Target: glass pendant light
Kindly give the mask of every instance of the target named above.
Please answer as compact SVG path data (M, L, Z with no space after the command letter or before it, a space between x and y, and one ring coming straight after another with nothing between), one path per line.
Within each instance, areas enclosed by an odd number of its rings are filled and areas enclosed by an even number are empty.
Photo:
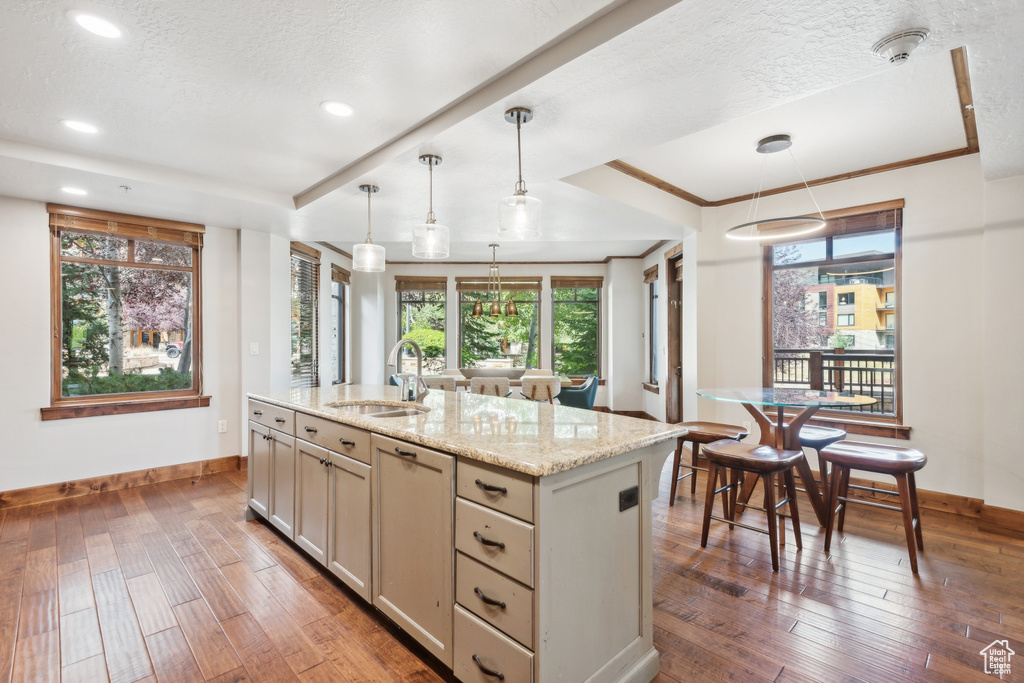
M516 240L535 239L540 236L540 219L541 203L539 199L528 197L522 174L521 151L521 125L532 120L533 116L531 109L516 107L505 112L505 118L509 123L516 123L518 164L519 174L513 195L503 198L499 204L499 235L504 238Z
M355 245L353 249L353 269L362 272L383 272L385 268L385 251L384 247L373 243L371 236L371 226L370 199L372 194L379 192L379 186L365 184L359 186L360 191L367 193L367 236L364 243Z
M419 161L428 166L430 173L430 198L429 211L425 223L415 225L413 229L412 254L415 258L432 259L441 259L449 257L449 229L445 226L436 223L432 205L432 173L433 167L440 164L442 160L440 156L429 154L419 156Z

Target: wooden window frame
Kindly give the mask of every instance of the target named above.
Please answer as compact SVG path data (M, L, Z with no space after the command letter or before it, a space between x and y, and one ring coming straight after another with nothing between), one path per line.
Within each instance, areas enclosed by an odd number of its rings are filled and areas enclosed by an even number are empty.
M157 411L209 406L211 397L203 394L202 355L202 246L205 229L202 225L47 203L46 209L50 216L50 307L51 329L50 406L41 408L41 420L51 420ZM192 247L192 369L193 385L192 389L66 397L62 396L62 319L63 297L61 274L61 264L67 260L61 255L61 234L63 230L102 235L114 235L134 240L180 243ZM133 250L129 250L129 257L124 265L135 265Z
M445 348L445 367L448 367L448 357L447 348L448 340L447 317L447 277L426 277L400 276L396 275L396 338L395 343L402 339L402 332L401 327L403 304L410 303L426 303L425 301L413 302L402 302L402 295L406 292L418 292L422 294L428 292L439 292L443 295Z
M596 303L597 313L597 363L596 374L600 382L603 377L602 373L603 329L602 302L603 276L591 276L567 277L551 276L551 314L550 319L552 330L550 354L552 370L555 363L554 336L554 322L556 306L560 304L577 303ZM560 301L555 299L554 293L555 289L573 289L577 293L572 301ZM578 300L578 289L597 288L597 300ZM583 379L588 375L568 375L572 379Z
M657 356L657 307L659 298L658 285L659 272L658 263L644 271L644 282L648 287L648 310L647 331L648 379L643 384L644 389L653 393L660 393L658 381L656 360Z
M762 350L762 385L771 388L774 384L773 360L774 354L773 331L773 246L812 239L874 232L891 227L894 233L894 311L896 328L894 332L894 415L859 414L823 409L814 414L808 424L841 428L850 433L908 440L912 428L903 424L902 339L902 232L904 199L889 201L824 212L827 225L822 231L806 236L766 243L762 246ZM825 257L831 261L832 255L830 248Z

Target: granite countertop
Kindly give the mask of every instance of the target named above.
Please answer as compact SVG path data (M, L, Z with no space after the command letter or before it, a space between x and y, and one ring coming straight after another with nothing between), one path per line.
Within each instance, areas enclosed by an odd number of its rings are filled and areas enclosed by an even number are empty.
M248 394L251 398L451 453L464 456L535 476L549 475L672 439L686 432L685 428L658 422L544 403L479 395L463 392L430 391L419 403L402 402L398 387L370 385L339 385L329 387ZM379 402L428 410L422 415L377 418L346 411L339 406Z

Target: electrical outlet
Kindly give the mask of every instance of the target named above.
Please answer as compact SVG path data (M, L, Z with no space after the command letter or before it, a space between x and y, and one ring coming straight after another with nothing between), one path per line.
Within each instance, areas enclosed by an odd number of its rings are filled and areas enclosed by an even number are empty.
M218 433L227 433L227 420L222 419L217 422L217 429Z
M256 342L251 342L249 346L249 351L250 355L259 355L259 344Z
M750 421L744 421L743 420L742 425L745 430L749 432L751 428L751 424Z

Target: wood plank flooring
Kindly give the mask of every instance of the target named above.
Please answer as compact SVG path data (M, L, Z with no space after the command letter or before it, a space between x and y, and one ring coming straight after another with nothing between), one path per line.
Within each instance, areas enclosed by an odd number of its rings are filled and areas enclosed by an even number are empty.
M50 503L0 510L0 681L423 681L453 681L451 674L375 610L309 562L296 548L262 523L244 521L245 469L204 476L195 485L184 479ZM662 655L659 681L986 681L980 650L994 640L1006 640L1018 654L1006 679L1024 681L1024 540L979 531L976 521L923 510L925 552L919 555L920 575L910 573L900 517L895 513L855 507L848 514L846 532L834 539L831 558L823 554L823 532L804 522L804 551L797 552L789 529L778 575L771 572L766 536L713 522L708 549L699 548L703 478L693 499L684 481L675 507L667 506L668 472L654 507L654 643ZM760 513L749 511L744 522L760 522Z

